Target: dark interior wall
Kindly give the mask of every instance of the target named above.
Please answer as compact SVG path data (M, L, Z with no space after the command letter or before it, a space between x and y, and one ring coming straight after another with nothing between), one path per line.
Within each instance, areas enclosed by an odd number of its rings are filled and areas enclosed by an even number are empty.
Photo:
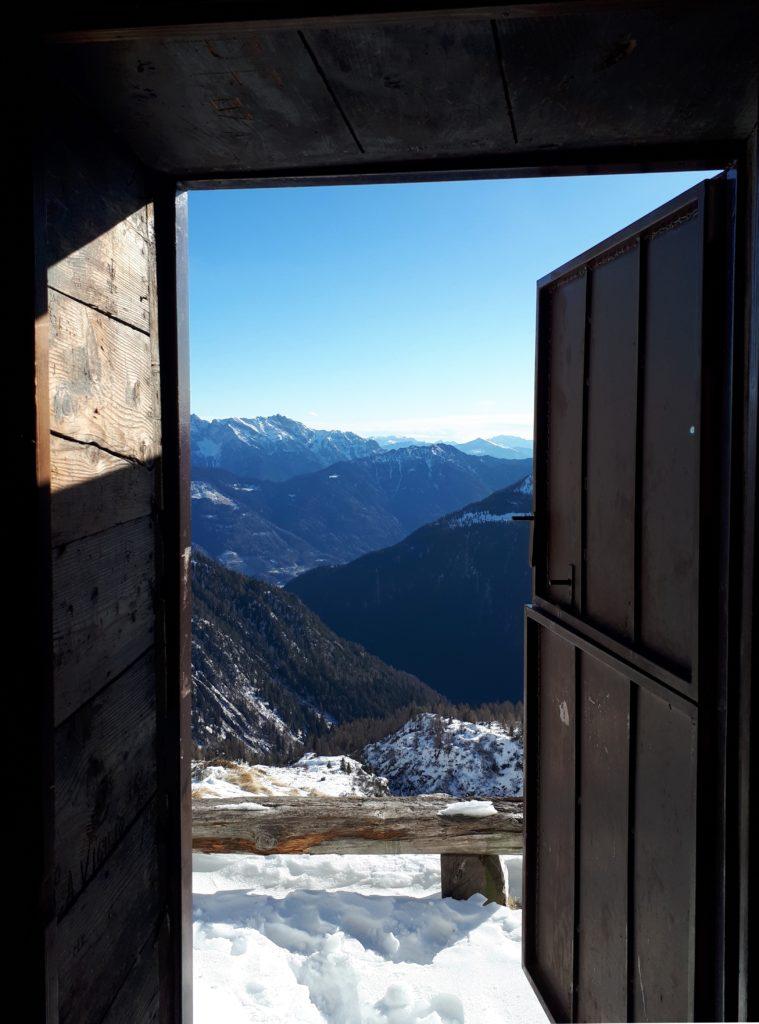
M169 949L166 827L158 738L165 712L161 625L160 485L162 452L157 311L155 226L151 178L134 159L121 152L101 127L72 104L46 141L43 216L47 274L47 292L54 723L54 881L56 928L57 1019L66 1024L168 1020L168 962L160 951Z
M736 774L728 780L735 794L735 812L739 819L738 846L729 867L732 876L738 878L738 896L734 904L737 937L734 951L739 979L736 1014L739 1020L756 1020L759 1016L759 972L757 968L757 933L759 929L759 908L757 898L757 836L759 832L759 757L756 743L752 744L752 732L756 735L759 698L759 652L757 618L757 604L759 592L759 235L759 127L755 126L747 145L744 222L745 268L740 267L741 279L739 286L744 283L745 346L741 355L744 370L742 399L745 419L742 425L742 450L743 458L741 523L739 529L742 545L741 572L733 598L741 612L741 639L738 658L741 679L740 698L733 712L737 719Z

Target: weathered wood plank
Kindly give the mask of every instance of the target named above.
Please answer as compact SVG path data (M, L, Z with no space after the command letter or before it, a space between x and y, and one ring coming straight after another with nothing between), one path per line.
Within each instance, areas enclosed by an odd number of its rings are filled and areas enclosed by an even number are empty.
M158 454L160 442L160 421L156 413L159 407L153 363L153 347L150 336L104 315L49 288L50 370L51 429L80 441L94 443L119 454L146 462Z
M282 169L367 161L351 142L338 110L327 105L332 91L369 156L379 152L386 161L411 163L430 153L501 154L514 143L511 117L520 148L530 151L537 166L556 168L554 153L613 145L688 144L749 136L756 117L755 24L748 4L717 19L709 4L604 4L572 1L564 4L525 3L436 10L425 4L414 10L361 17L232 21L165 27L139 25L102 32L109 46L81 42L95 33L83 32L50 51L59 71L118 129L145 163L175 177L191 172L218 179L230 172L274 167ZM329 92L295 48L299 30L311 43ZM487 16L498 25L502 64L493 43Z
M55 823L58 854L56 873L56 904L59 914L72 903L83 886L90 881L118 843L157 784L155 652L151 649L122 675L67 719L57 730L55 739L56 797Z
M630 4L625 11L599 10L545 19L503 17L497 19L515 121L521 146L606 146L664 142L738 136L750 114L756 72L749 39L756 31L737 12L721 19L718 32L711 9L694 4L682 7L674 23L672 13L654 12L649 5ZM695 89L710 102L687 102ZM650 8L633 13L632 7Z
M156 706L165 699L162 675L155 667L156 522L153 514L160 476L160 417L153 214L149 201L156 181L70 96L50 124L45 153L45 234L49 316L49 366L52 509L55 742L55 891L59 924L55 960L59 991L57 1019L72 1024L133 1024L173 1018L171 989L180 983L178 965L169 959L167 935L180 931L180 916L167 898L167 781L161 777L156 738Z
M159 883L158 818L156 801L153 801L132 825L120 844L58 924L59 992L60 1024L96 1024L100 1022L127 978L140 950L158 930L161 904L161 889Z
M160 1002L160 968L157 942L151 940L134 965L114 1001L108 1010L101 1024L151 1024L159 1020Z
M154 634L155 524L149 516L58 548L53 551L53 638L56 678L55 717L56 725L123 671L152 645Z
M155 493L155 463L140 464L117 457L93 445L81 443L52 435L50 440L51 448L51 533L53 546L58 546L142 517L151 512Z
M507 906L506 882L499 855L490 854L480 855L466 854L441 854L441 896L465 900L478 893L486 897L488 902L494 902L503 906Z
M399 152L440 156L447 154L467 154L485 149L503 153L515 146L492 27L487 20L438 23L433 17L428 22L308 30L304 34L367 155L394 159Z
M127 150L114 145L114 139L102 131L89 113L85 118L75 102L58 105L55 124L50 124L52 135L48 143L53 157L45 162L45 233L47 266L54 266L87 243L103 235L114 225L145 208L151 188L146 171ZM148 240L151 235L140 228L140 219L132 219L132 226Z
M139 61L131 44L118 44L106 53L81 49L74 73L86 90L102 77L103 86L92 99L110 117L124 115L126 139L143 138L146 121L153 125L152 140L140 155L150 165L159 169L166 162L168 138L179 142L179 149L173 154L186 171L203 168L207 161L245 171L253 163L275 168L289 161L294 150L303 164L353 159L360 151L298 34L294 33L250 34L184 44L157 41L142 48ZM133 109L136 95L143 97L138 110ZM111 79L116 67L116 83Z
M48 269L48 282L51 287L111 317L115 317L145 333L150 327L149 276L149 241L146 209L142 207L107 226L105 230L74 249Z
M193 848L207 853L232 852L259 854L299 853L382 854L409 853L516 853L522 850L522 799L493 800L497 814L479 818L442 816L438 813L452 801L449 797L433 796L409 798L252 797L224 800L195 800L193 806Z

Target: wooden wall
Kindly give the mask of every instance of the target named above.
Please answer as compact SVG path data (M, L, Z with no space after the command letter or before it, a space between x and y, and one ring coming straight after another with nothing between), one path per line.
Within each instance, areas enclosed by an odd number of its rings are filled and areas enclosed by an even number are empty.
M160 520L161 428L154 209L150 176L85 116L67 119L47 142L43 213L47 259L47 315L50 457L54 727L54 883L56 922L54 965L57 976L57 1018L62 1024L143 1023L171 1017L170 950L165 804L159 748L166 693L162 651Z

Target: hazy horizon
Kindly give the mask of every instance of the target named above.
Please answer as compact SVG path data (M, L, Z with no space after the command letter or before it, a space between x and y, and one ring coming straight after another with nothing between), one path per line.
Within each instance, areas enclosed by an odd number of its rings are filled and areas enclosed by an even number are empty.
M440 434L432 433L426 435L422 431L406 430L363 432L351 426L337 425L333 422L318 423L302 420L281 410L264 413L233 413L221 416L206 417L192 409L193 414L206 421L231 419L254 420L259 418L268 419L279 416L301 423L313 429L350 432L369 439L403 438L413 438L426 443L437 442L463 443L481 438L488 439L497 436L506 435L532 442L533 438L533 430L530 424L528 433L519 433L515 430L496 430L491 433L469 433L465 432Z

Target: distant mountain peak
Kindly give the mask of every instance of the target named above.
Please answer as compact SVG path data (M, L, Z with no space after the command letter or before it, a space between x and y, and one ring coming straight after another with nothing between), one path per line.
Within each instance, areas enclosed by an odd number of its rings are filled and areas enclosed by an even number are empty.
M437 445L452 447L467 454L486 455L502 459L520 459L532 457L533 441L510 435L499 435L488 438L480 436L464 442L440 440L433 442L419 440L412 437L395 435L377 435L373 437L384 450L399 450L412 447L433 447Z
M203 468L217 468L251 479L282 481L294 476L315 471L340 461L360 458L382 450L376 441L364 439L353 433L336 430L315 429L279 413L268 416L246 417L206 420L195 415L191 417L191 454L193 465Z

